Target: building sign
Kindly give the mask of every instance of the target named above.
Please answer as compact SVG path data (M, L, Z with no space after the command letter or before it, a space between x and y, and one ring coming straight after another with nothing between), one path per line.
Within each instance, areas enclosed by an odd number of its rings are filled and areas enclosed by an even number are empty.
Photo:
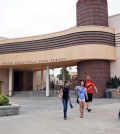
M58 59L44 60L40 60L36 61L38 60L34 61L29 61L31 60L27 61L13 62L4 62L0 64L4 65L16 65L29 64L35 64L46 63L57 62L61 62L66 61L66 58L60 58Z

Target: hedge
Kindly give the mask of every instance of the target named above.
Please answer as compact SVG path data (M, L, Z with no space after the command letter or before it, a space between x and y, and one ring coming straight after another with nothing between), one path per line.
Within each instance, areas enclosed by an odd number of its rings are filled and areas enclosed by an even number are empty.
M0 106L4 106L9 105L9 101L8 97L1 94L0 95Z

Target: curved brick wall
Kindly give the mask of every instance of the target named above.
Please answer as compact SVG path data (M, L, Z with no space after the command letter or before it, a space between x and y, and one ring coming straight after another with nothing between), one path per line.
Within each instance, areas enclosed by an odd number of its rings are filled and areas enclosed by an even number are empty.
M86 79L86 75L90 75L92 82L93 80L95 84L99 91L99 94L94 93L94 97L97 98L95 97L99 98L104 97L106 88L106 82L110 77L110 63L109 61L101 60L90 60L88 61L82 61L77 64L78 68L78 79L80 80L84 80Z
M78 9L76 9L77 11L77 26L92 25L108 26L108 11L107 0L78 0L76 8Z

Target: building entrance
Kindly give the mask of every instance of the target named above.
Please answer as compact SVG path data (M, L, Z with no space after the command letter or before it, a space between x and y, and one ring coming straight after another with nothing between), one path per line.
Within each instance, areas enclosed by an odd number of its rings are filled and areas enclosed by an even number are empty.
M23 71L14 71L14 91L21 91L23 88Z
M24 91L33 90L33 72L27 71L14 71L14 91Z

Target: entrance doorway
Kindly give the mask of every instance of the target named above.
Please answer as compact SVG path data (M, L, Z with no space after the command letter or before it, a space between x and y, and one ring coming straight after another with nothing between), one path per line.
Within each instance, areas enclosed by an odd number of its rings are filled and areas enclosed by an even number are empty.
M33 90L33 72L27 71L14 71L14 91L24 91Z
M23 88L23 71L14 71L14 91L21 91Z

